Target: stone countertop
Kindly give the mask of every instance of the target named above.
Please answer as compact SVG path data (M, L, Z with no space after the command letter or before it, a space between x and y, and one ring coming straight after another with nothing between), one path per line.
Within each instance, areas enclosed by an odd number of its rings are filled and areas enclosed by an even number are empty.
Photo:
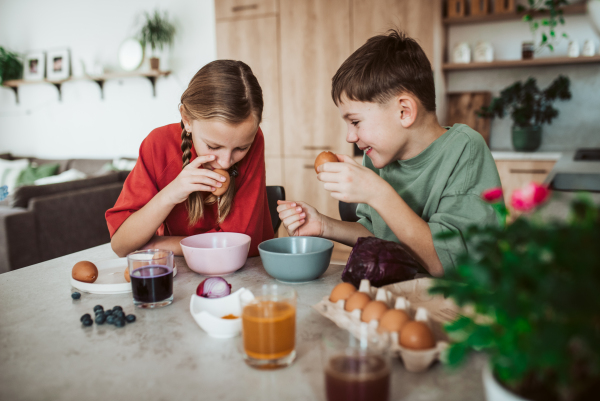
M527 152L505 151L491 151L492 155L495 160L542 160L546 161L551 160L559 160L562 156L562 152Z
M310 307L319 301L339 282L343 266L332 264L321 278L310 283L294 285L298 293L297 326L297 360L288 368L272 371L259 371L246 366L242 357L241 337L230 339L212 339L196 324L189 312L189 300L203 277L189 270L182 257L175 258L178 273L174 280L174 304L155 310L134 309L131 294L101 295L82 293L81 300L71 300L70 272L73 265L82 259L97 262L118 258L107 244L0 275L0 399L7 400L152 400L325 400L323 368L320 358L320 336L323 330L335 325ZM485 358L477 353L461 369L452 371L438 363L425 373L409 373L398 359L393 360L392 381L392 400L480 400L484 399L481 374ZM127 314L134 313L137 317L136 322L120 329L108 324L83 327L78 319L85 313L91 313L97 303L109 308L120 304ZM235 290L243 286L257 291L263 284L276 282L263 269L259 257L249 259L241 270L227 277Z

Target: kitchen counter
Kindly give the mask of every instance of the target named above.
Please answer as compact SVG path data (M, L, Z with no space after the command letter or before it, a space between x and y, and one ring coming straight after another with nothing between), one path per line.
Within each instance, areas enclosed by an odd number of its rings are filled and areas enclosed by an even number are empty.
M546 184L550 184L558 172L559 173L569 173L600 174L600 161L574 161L575 151L562 152L562 157L558 160L554 167L547 177L545 181Z
M494 160L536 160L553 161L559 160L562 156L562 152L527 152L505 151L491 151Z
M203 277L190 270L182 257L176 257L177 275L174 280L174 304L157 310L140 310L133 307L131 294L101 295L83 293L80 300L71 300L70 272L73 265L82 260L98 262L117 258L108 244L97 247L0 275L0 400L24 400L193 400L204 399L229 400L325 400L323 367L320 358L320 338L322 331L335 325L310 307L322 299L339 282L343 266L332 264L321 278L310 283L294 285L298 295L296 340L298 357L290 367L273 371L258 371L247 366L242 359L241 338L217 339L208 336L195 322L189 312L190 298ZM481 372L486 358L476 353L461 369L451 371L438 363L425 373L407 373L399 359L394 359L392 369L392 400L484 400ZM108 309L120 304L127 314L135 313L137 321L122 328L106 324L83 327L78 318L85 313L91 313L97 303ZM277 282L264 272L260 258L249 258L241 270L227 277L234 290L245 287L255 291L265 284Z

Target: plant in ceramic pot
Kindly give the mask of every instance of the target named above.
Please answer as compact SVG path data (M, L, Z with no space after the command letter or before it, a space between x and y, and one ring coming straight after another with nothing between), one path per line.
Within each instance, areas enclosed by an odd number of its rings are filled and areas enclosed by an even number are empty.
M19 55L15 53L8 51L0 46L0 85L2 85L5 81L15 79L19 79L22 77L23 69L23 64Z
M511 201L514 208L529 212L519 217L510 225L474 226L464 235L471 252L463 255L455 270L447 272L446 279L437 279L431 291L452 298L466 313L445 328L454 342L446 356L450 365L459 365L471 350L481 351L489 355L489 366L484 371L484 382L488 401L503 400L567 400L571 401L596 400L600 394L600 283L600 206L580 197L571 204L571 218L566 221L544 221L534 210L549 197L549 191L541 185L531 184L513 193ZM500 196L484 198L492 202L497 200L497 209L507 215Z
M516 151L533 151L538 149L541 143L542 124L546 123L551 124L552 120L558 116L559 111L551 105L557 100L566 100L571 98L569 77L559 75L546 89L540 90L537 85L536 79L531 77L524 83L519 81L501 91L500 96L493 99L490 106L481 108L477 114L481 117L491 118L498 117L502 118L508 110L513 121L512 132L512 142Z
M146 12L144 14L144 22L139 35L139 39L143 46L149 45L152 53L150 60L151 69L155 70L159 70L159 60L156 56L156 50L162 50L167 46L172 45L176 29L174 25L168 20L168 16L166 12L162 13L157 9L153 14Z

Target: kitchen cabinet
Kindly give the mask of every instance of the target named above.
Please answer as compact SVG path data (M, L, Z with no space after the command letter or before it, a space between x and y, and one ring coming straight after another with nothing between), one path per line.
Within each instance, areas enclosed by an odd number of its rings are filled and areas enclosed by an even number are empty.
M215 0L215 14L217 19L248 17L253 17L268 14L278 13L278 0Z
M276 15L268 17L218 21L216 25L217 35L217 55L219 59L232 59L242 61L249 65L262 88L264 105L261 127L265 137L265 156L281 157L281 137L280 114L278 51L277 35L278 23Z
M339 67L350 54L351 49L350 24L350 0L280 0L281 34L281 63L283 107L282 111L285 157L314 157L324 150L329 150L335 153L351 154L353 145L346 143L346 126L331 98L331 79Z
M532 181L540 183L543 183L547 176L555 165L556 160L496 160L496 164L501 180L506 205L510 211L511 219L516 218L520 213L514 210L510 205L510 198L513 191Z

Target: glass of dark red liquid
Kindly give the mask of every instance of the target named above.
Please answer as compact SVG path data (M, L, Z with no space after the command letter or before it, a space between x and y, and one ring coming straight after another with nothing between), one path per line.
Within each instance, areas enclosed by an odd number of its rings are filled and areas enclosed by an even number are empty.
M156 249L152 249L133 252L127 256L128 262L129 275L132 287L133 301L134 305L139 308L157 308L169 305L173 302L173 279L174 255L172 251Z
M327 401L388 401L390 397L390 372L389 337L385 334L370 334L366 330L355 336L348 331L336 328L325 332L322 339L322 357L324 368Z

